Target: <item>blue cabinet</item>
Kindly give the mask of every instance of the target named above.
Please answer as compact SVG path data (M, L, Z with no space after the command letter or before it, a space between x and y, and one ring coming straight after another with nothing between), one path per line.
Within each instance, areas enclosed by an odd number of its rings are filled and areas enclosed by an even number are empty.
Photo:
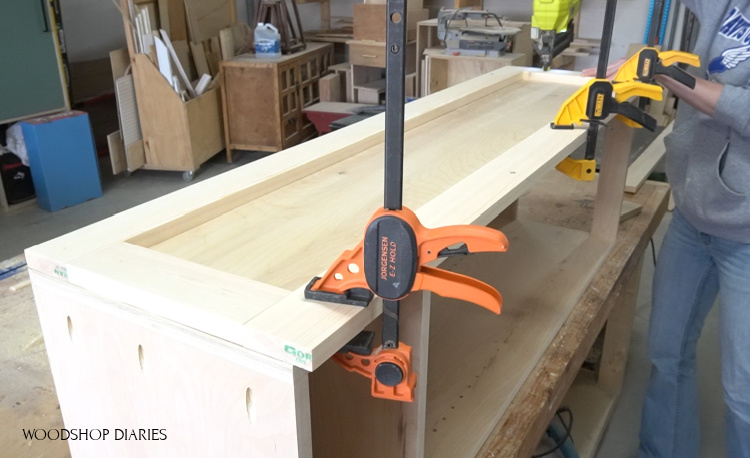
M85 112L73 111L21 121L21 126L28 154L32 177L39 206L50 211L54 211L84 202L102 195L98 163L88 116Z

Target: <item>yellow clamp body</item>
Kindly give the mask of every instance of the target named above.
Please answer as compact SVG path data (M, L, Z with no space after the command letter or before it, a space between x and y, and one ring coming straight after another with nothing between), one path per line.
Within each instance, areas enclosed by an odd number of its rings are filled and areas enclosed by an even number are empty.
M555 118L552 126L559 128L571 128L586 121L601 121L617 110L623 113L627 113L635 119L640 119L642 123L645 118L653 119L642 113L635 107L629 105L625 102L632 97L644 97L655 100L661 100L663 96L663 90L660 86L637 81L631 81L614 84L605 79L591 79L587 84L580 88L562 105ZM590 181L594 178L596 165L594 159L574 159L567 157L556 166L557 170L579 181ZM643 126L639 123L619 114L617 118L627 125L638 128ZM626 105L629 110L622 110ZM616 104L623 104L619 108Z
M635 80L644 80L648 81L654 66L658 64L664 67L670 66L676 63L684 63L693 66L700 66L700 59L697 55L681 51L660 51L656 48L650 47L644 47L628 59L619 69L614 78L614 82L623 82ZM652 62L653 58L645 61L644 68L639 69L640 61L642 52L658 57L658 62Z
M645 97L655 100L662 100L662 87L637 81L613 84L605 79L591 79L571 96L566 101L561 107L553 121L553 127L570 127L574 125L581 125L583 121L600 120L609 115L606 111L608 102L606 98L611 97L618 102L624 102L632 97L639 96ZM590 101L592 87L597 86L606 87L607 83L613 92L608 95L600 91L596 91L593 95L595 99Z
M596 161L592 159L591 160L585 159L573 159L569 157L565 157L556 167L557 170L579 181L591 181L594 179L596 168Z

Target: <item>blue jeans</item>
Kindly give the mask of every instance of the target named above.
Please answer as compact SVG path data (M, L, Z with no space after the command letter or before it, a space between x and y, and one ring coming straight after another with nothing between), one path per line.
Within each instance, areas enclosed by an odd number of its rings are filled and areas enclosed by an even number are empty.
M653 289L653 301L648 339L648 354L652 364L652 374L643 407L640 440L639 457L682 458L698 457L700 453L698 395L696 371L696 346L704 321L718 294L723 395L726 406L727 458L750 457L750 245L735 242L698 232L676 209L658 256Z

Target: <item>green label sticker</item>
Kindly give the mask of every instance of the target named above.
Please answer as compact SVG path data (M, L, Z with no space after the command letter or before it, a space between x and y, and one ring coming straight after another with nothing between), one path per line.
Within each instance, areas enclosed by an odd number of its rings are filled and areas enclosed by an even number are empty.
M67 279L68 275L66 267L62 266L55 266L54 273L59 277Z
M299 366L312 366L312 355L301 350L298 350L294 347L290 345L285 345L284 349L286 353L294 357L295 364Z

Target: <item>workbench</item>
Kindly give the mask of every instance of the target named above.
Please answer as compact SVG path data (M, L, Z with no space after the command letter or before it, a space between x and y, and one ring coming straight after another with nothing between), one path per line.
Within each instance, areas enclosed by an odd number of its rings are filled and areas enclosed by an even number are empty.
M566 332L582 304L604 311L621 290L602 281L590 297L590 287L600 275L616 284L629 261L637 264L648 230L657 223L659 193L651 187L643 213L617 233L632 129L614 119L605 137L600 181L586 184L570 205L560 201L560 184L554 184L550 203L544 208L548 222L525 218L524 195L552 171L556 164L583 144L586 130L549 130L549 121L562 103L586 81L580 76L507 67L406 105L405 204L414 209L425 227L478 223L502 229L511 243L507 253L485 253L447 259L441 267L489 282L504 295L504 311L498 317L474 305L423 292L410 294L402 303L401 337L414 348L413 364L418 376L415 402L403 403L371 398L368 379L342 370L329 358L363 328L378 328L382 304L377 299L365 308L304 300L302 291L311 278L325 270L337 255L359 242L365 222L382 200L382 145L384 120L382 114L197 184L26 251L33 289L66 427L158 428L167 430L170 441L70 442L73 454L120 456L189 456L253 454L260 456L467 457L508 446L517 451L536 440L527 424L548 422L589 339L569 334L584 329L598 335L597 321ZM561 209L583 205L589 210L594 193L590 225L575 227ZM570 344L571 357L565 370L535 375L536 368L564 362L559 352ZM562 328L564 347L555 346ZM531 404L514 404L528 395ZM558 358L545 363L549 350Z
M642 206L641 214L622 223L614 253L601 268L584 294L510 404L492 435L484 444L482 454L489 456L523 456L533 450L559 404L571 406L576 416L573 435L580 456L592 456L617 400L625 364L639 271L646 244L664 214L667 185L647 181L629 200ZM3 430L2 443L11 444L10 453L18 457L39 455L48 448L52 455L64 456L68 451L67 443L59 441L36 442L28 447L16 432L25 422L34 427L47 429L63 427L30 288L22 286L28 279L28 273L24 270L0 281L1 323L7 325L0 367L6 367L0 386L4 387L0 404L0 423L19 427ZM546 222L564 223L582 229L590 224L593 198L587 185L573 181L553 172L523 196L519 217ZM598 386L591 386L591 372L578 370L602 327L606 327L607 353L602 359ZM19 265L25 260L20 256L2 264L8 266ZM563 206L554 205L561 200L565 202ZM20 286L16 292L9 289Z

